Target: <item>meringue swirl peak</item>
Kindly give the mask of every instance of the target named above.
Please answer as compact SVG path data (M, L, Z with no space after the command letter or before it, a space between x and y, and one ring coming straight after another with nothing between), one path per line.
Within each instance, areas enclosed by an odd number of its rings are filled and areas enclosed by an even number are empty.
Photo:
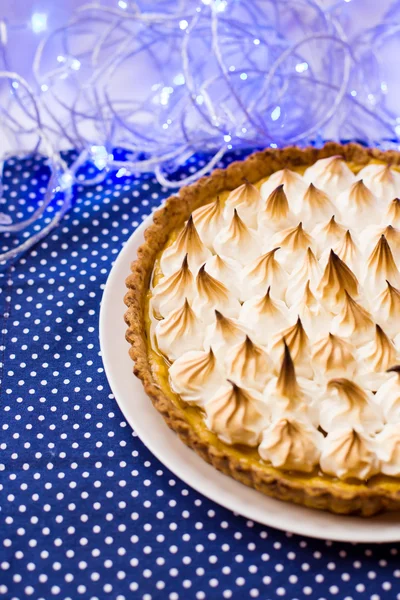
M386 281L390 281L395 286L400 287L400 274L397 267L389 244L384 234L382 234L379 239L375 247L368 258L364 284L369 288L376 293L377 288L385 287Z
M261 409L262 403L262 397L254 390L248 389L240 386L231 380L227 380L227 384L219 389L216 394L206 403L205 407L207 418L206 422L211 430L215 432L222 441L229 444L244 444L250 446L255 446L259 443L262 431L266 425L266 418Z
M289 347L285 338L282 340L283 348L283 357L276 385L278 392L283 396L289 398L296 398L299 394L299 387L296 376L294 364Z
M339 256L331 249L330 251L329 258L322 277L318 287L318 291L322 299L332 303L334 309L343 299L346 291L352 296L358 296L359 290L359 286L357 278L351 270Z
M248 265L244 267L242 274L241 299L246 300L257 295L264 295L271 285L274 293L277 298L283 299L287 288L288 275L276 258L275 253L281 248L278 246L257 258Z
M335 207L326 193L319 189L311 182L302 200L302 205L300 213L303 219L306 223L308 225L314 226L323 220L334 215L335 211Z
M400 198L395 198L389 203L384 220L389 223L396 228L400 228Z
M158 322L155 331L158 347L161 352L171 360L175 360L184 353L191 350L200 350L203 348L204 336L203 325L190 306L187 297L183 305L169 314L167 318Z
M375 327L375 325L368 311L351 297L347 290L345 290L343 303L340 313L332 320L332 333L336 334L345 338L349 338L357 345L361 345L368 341Z
M165 276L170 274L179 268L185 256L187 255L190 268L193 272L210 257L211 253L202 242L195 226L192 215L191 214L186 224L178 236L174 243L170 246L166 248L162 255L160 262L161 269Z
M320 379L327 378L332 379L332 378L353 376L357 366L354 354L354 347L347 341L329 332L328 335L319 340L313 345L312 360L314 371Z
M247 335L244 341L233 347L228 354L226 360L226 365L228 377L238 382L262 391L266 384L272 376L272 364L266 351L261 346L255 345L248 335Z
M188 255L186 254L179 270L171 275L163 278L154 288L152 294L152 307L155 313L164 317L178 306L184 302L185 298L192 301L194 293L194 278L189 268Z
M223 206L218 195L215 201L198 208L192 214L195 226L200 237L206 246L211 249L213 248L213 240L221 228L224 224L223 210Z
M236 208L234 208L233 215L228 226L221 229L214 241L214 248L217 253L238 260L240 263L245 264L259 256L260 247L257 232L253 229L248 227L241 218Z
M353 428L341 428L334 431L330 432L324 441L324 446L320 460L320 465L324 472L340 479L348 479L353 478L365 480L378 472L379 464L373 449L372 442L372 438Z

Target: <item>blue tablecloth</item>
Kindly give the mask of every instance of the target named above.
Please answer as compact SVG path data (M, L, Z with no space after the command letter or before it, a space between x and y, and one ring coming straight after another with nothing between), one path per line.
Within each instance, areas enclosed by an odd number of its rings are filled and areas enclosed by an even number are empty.
M214 504L180 482L149 453L125 421L111 393L102 366L98 338L99 306L106 278L121 247L141 221L168 194L151 176L112 178L93 188L76 187L74 206L55 232L0 275L0 313L1 323L0 360L0 599L150 599L184 600L261 598L374 600L400 598L399 545L368 546L315 541L260 526ZM42 160L10 161L5 168L5 198L0 208L20 217L33 211L49 173ZM14 240L2 236L0 245L4 248Z

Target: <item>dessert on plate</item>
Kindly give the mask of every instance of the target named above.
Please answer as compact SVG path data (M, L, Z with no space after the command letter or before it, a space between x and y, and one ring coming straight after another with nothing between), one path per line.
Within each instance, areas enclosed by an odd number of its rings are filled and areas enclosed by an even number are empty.
M155 214L127 280L127 335L135 371L155 407L183 441L216 468L247 485L276 498L343 514L372 515L382 510L400 509L400 199L400 154L364 148L355 144L342 145L329 143L322 148L266 150L215 172L171 197Z

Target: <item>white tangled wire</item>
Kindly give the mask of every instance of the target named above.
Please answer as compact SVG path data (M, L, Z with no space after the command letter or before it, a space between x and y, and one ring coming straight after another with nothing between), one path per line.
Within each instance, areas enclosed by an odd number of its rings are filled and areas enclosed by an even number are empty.
M174 189L189 183L210 171L228 150L234 149L317 142L323 139L360 139L367 143L397 143L400 120L387 103L388 85L383 77L380 53L386 42L400 33L396 2L384 22L352 39L346 33L342 18L347 2L341 1L328 8L319 0L182 0L175 3L153 0L140 3L119 0L114 7L101 6L96 1L81 6L66 24L42 37L33 58L31 83L8 68L12 61L7 52L7 23L0 21L0 46L4 68L1 72L0 123L9 147L0 164L0 196L2 168L10 153L25 151L28 143L32 152L39 151L47 157L51 174L44 199L28 219L14 223L6 212L0 214L0 231L17 234L39 220L57 192L62 199L51 221L19 245L0 255L2 263L30 247L56 226L71 204L72 188L83 165L91 161L98 171L93 178L79 178L79 185L91 185L101 182L111 170L121 175L151 171L163 186ZM173 180L173 172L198 151L210 154L207 164L184 179ZM60 151L70 148L77 150L78 158L68 165ZM117 148L125 151L118 160L114 155Z

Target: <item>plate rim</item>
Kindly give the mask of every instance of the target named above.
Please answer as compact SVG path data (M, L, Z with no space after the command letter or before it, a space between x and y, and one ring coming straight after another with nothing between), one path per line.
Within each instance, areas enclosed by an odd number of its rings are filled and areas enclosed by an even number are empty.
M227 509L248 519L269 527L302 536L318 539L342 542L377 543L392 543L400 541L400 519L393 513L386 513L370 518L337 515L274 499L246 486L217 470L206 462L187 446L170 430L160 414L156 411L138 379L133 375L132 368L133 364L128 354L129 347L124 336L115 338L115 331L126 327L122 317L126 308L123 302L125 279L129 273L129 265L136 257L137 249L144 240L144 231L153 221L153 214L149 214L135 230L124 244L113 264L105 285L100 305L99 324L99 341L104 370L115 399L126 420L152 454L176 476L199 493ZM131 378L130 384L148 405L150 418L158 421L163 433L155 444L157 436L149 435L144 425L141 421L142 415L140 411L129 411L131 400L116 374L121 363L118 352L113 352L115 345L117 350L123 348L130 366L126 376ZM183 463L194 464L196 468L194 472L208 472L206 477L199 477L171 458L170 443L159 449L160 439L164 437L174 439L179 443L179 455L185 455L187 459ZM251 512L254 507L251 502L239 502L240 488L243 495L265 504L265 519ZM122 323L111 330L109 326L110 316L118 317ZM238 485L239 494L225 493L225 488L231 488ZM115 315L117 305L124 308L122 314ZM308 518L289 518L297 513ZM115 303L116 290L121 290ZM268 519L268 509L272 511ZM212 485L205 487L206 482ZM308 527L314 523L314 528Z

